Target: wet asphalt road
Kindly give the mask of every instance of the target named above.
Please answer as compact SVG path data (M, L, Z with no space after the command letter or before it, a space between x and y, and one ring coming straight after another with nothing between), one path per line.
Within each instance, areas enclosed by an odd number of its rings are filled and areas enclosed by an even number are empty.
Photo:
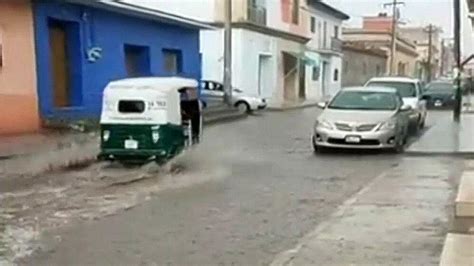
M310 132L317 110L313 108L286 112L269 112L232 123L218 125L205 129L205 139L185 164L186 170L193 178L192 184L182 184L178 187L157 192L150 200L141 205L121 213L95 221L77 223L46 233L42 238L43 249L21 263L33 265L175 265L258 265L271 263L275 255L294 246L300 238L326 219L340 205L379 175L397 165L403 156L384 153L339 153L323 155L313 155L309 140Z

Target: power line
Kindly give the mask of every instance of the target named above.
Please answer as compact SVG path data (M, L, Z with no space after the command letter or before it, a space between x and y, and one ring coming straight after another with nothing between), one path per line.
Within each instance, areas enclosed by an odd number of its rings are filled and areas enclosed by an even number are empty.
M398 8L398 5L405 5L405 3L404 2L400 2L397 0L393 0L393 2L383 4L384 7L388 7L391 6L392 8L392 22L391 39L390 70L390 75L394 75L395 73L395 66L396 48L397 26L400 16L400 12Z
M437 32L436 31L432 24L429 24L428 29L427 29L424 31L428 33L428 49L427 68L427 81L430 82L431 82L432 76L432 64L431 66L432 58L432 41L433 33Z

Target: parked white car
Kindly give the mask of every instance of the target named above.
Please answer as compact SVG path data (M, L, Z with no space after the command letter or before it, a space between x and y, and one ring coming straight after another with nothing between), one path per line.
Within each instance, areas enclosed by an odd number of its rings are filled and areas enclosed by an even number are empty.
M403 101L405 105L410 105L412 109L409 115L410 123L411 127L416 130L421 129L425 126L425 123L427 115L427 101L423 97L423 87L421 83L418 79L407 78L403 77L376 77L378 78L373 78L368 81L365 86L368 87L386 87L395 88L399 93L402 97Z
M247 112L252 112L258 110L265 109L267 105L266 99L246 94L241 90L237 88L233 88L232 95L232 104L236 107ZM201 94L204 100L207 104L211 104L217 102L222 102L224 97L224 93L223 84L219 82L211 81L207 80L203 80L201 83Z

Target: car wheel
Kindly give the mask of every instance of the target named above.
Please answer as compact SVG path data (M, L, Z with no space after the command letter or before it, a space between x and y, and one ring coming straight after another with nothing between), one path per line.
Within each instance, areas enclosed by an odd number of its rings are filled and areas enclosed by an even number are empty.
M407 145L409 141L409 137L410 137L408 128L406 128L404 132L404 138L403 136L404 141L404 145Z
M425 125L425 119L424 119L420 122L419 127L420 130L424 129Z
M404 152L405 150L405 145L407 141L407 137L405 136L400 136L399 140L397 141L397 145L392 149L393 153L400 154Z
M409 130L410 134L415 135L417 135L420 127L419 126L419 120L414 120L416 121L410 121L409 126Z
M242 102L237 102L235 105L239 111L239 112L244 113L244 112L247 113L251 113L251 109L249 104L245 102L241 101Z

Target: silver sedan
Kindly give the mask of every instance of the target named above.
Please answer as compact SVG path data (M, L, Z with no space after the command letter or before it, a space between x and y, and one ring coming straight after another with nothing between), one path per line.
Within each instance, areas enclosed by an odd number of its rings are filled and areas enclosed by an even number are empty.
M401 97L395 89L379 87L354 87L342 89L329 103L320 103L319 107L324 109L315 122L312 137L312 144L315 152L319 152L324 148L346 148L369 149L389 149L398 152L403 152L408 135L408 114L411 109L410 105L404 105Z

